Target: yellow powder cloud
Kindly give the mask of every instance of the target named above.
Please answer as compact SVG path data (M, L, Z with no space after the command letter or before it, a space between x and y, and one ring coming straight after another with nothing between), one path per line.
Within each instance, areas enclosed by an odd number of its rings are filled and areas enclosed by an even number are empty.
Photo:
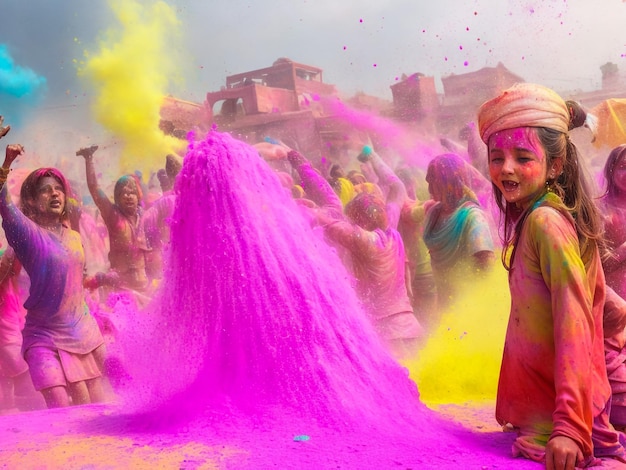
M165 155L172 152L180 142L163 134L159 129L160 109L169 85L177 78L176 50L175 43L179 35L180 23L173 9L162 0L147 4L132 0L110 0L109 4L119 22L119 27L109 29L100 41L98 53L86 53L86 60L79 68L79 75L88 79L96 91L93 109L96 120L123 143L120 165L122 173L138 169L145 173L162 167Z
M411 378L417 383L422 401L427 405L450 404L460 404L472 401L484 401L495 400L501 360L510 307L510 296L506 272L500 263L496 261L496 266L484 279L474 278L465 281L467 287L459 296L457 301L442 315L440 323L416 358L404 363L409 369Z

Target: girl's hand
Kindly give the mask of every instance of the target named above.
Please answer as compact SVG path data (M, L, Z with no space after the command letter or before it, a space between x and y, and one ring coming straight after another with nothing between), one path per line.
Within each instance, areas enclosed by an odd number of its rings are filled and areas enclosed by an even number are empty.
M267 142L261 142L253 145L253 147L258 151L262 158L269 161L273 160L277 160L286 159L288 151L285 146L278 144L271 143Z
M24 153L24 147L20 144L10 144L12 145L7 145L5 155L5 160L3 166L5 168L9 168L15 159L20 156Z
M3 116L0 116L0 138L5 137L3 136L7 135L11 128L10 125L4 126L3 127L3 123L4 119Z
M98 148L98 146L96 145L92 145L92 146L79 149L76 153L77 156L82 156L86 159L89 159L93 157L93 155Z
M582 462L583 458L582 452L574 440L564 436L558 436L551 439L546 446L546 470L575 470L577 463Z

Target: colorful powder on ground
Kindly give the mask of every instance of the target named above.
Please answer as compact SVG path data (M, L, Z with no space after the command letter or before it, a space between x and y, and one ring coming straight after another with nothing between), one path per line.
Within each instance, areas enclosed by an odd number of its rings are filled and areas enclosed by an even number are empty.
M4 116L7 122L14 126L19 126L25 118L27 113L35 108L42 101L46 88L47 82L45 77L39 75L34 71L29 68L16 64L14 59L11 55L8 46L4 44L0 44L0 114Z
M251 462L268 459L266 445L277 446L276 442L326 447L330 444L350 447L376 442L376 452L402 454L398 459L431 468L446 468L430 459L436 453L474 452L475 436L432 413L420 402L416 386L383 345L361 307L346 269L290 195L284 191L278 177L250 146L214 130L202 141L192 142L176 185L177 201L171 224L171 244L165 278L156 301L144 312L138 312L125 345L128 369L132 379L122 398L131 428L160 433L180 429L191 434L209 424L218 435L232 436L234 427L237 437L226 444L233 448L251 448ZM343 454L349 468L360 468L365 464L363 452ZM158 361L147 351L158 349ZM308 463L291 468L315 468ZM323 458L334 459L332 451Z
M204 444L192 442L180 444L174 443L165 446L147 442L142 445L137 445L136 441L128 437L110 436L93 436L86 440L84 436L51 436L47 442L32 442L22 447L22 453L28 453L32 461L47 462L48 466L39 468L76 468L76 461L90 461L97 455L97 466L86 466L81 468L97 468L151 470L158 468L180 468L181 463L190 463L193 468L218 469L224 461L241 459L243 452L216 446L210 447ZM23 454L15 453L6 457L2 462L4 468L32 468L24 462ZM219 457L215 456L219 451Z
M85 77L97 91L93 106L94 117L107 130L122 140L124 145L120 164L122 172L131 172L137 168L147 175L150 170L161 167L164 156L174 151L179 142L175 139L166 135L159 129L160 109L171 82L177 78L176 39L179 34L180 24L172 7L162 1L145 4L134 0L109 0L119 24L119 29L110 28L100 40L99 49L96 53L87 52L85 61L79 65L79 76Z
M411 377L418 383L422 401L429 405L444 404L459 404L471 401L495 401L501 359L510 307L510 296L506 271L497 259L491 272L483 278L477 276L469 282L465 281L465 286L458 295L458 298L442 316L439 324L416 359L405 364L411 371Z

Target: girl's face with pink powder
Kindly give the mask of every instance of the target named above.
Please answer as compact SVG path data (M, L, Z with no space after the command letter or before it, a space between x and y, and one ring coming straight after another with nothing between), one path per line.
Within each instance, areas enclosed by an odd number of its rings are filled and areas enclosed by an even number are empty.
M65 208L66 199L65 190L61 182L57 179L50 176L45 176L39 182L37 188L37 199L34 201L36 209L40 216L56 217L60 218Z
M507 203L515 204L522 209L527 208L531 201L546 189L546 180L558 177L558 165L554 161L548 169L545 153L534 128L523 127L504 130L494 133L489 139L489 169L491 180L500 191Z

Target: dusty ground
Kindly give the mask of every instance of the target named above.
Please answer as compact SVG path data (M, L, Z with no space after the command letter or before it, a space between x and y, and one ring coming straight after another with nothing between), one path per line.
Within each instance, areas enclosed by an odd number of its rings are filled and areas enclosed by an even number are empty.
M432 416L430 429L423 429L421 433L398 433L392 436L373 433L343 434L321 429L293 429L289 420L252 423L234 419L232 423L225 422L224 416L215 415L170 432L153 432L138 424L138 418L126 417L113 405L93 405L57 410L45 410L14 414L0 417L0 467L10 469L185 469L261 469L270 468L293 469L354 469L358 468L387 469L483 469L542 468L537 464L508 457L512 436L501 432L494 420L491 404L442 405ZM444 417L458 423L449 430L437 424Z

